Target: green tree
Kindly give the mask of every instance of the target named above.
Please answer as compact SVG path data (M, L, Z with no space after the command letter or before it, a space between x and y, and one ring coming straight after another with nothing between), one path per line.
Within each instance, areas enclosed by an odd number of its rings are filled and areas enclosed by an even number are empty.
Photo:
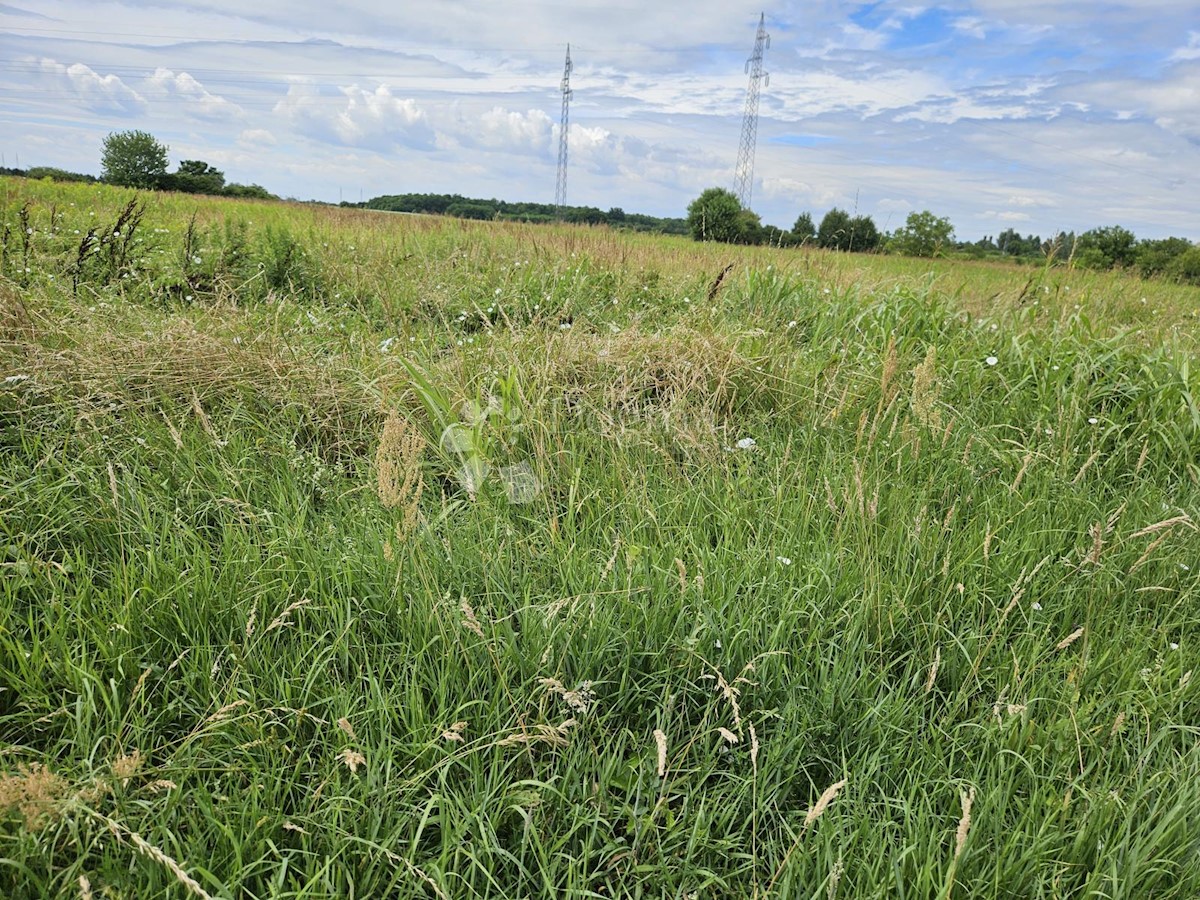
M846 250L850 248L851 234L851 218L848 212L835 207L826 213L822 219L817 234L817 242L820 247L828 249Z
M859 252L870 252L876 250L882 241L882 237L872 218L866 215L853 217L849 223L850 238L847 249Z
M687 207L687 223L693 239L701 241L716 241L728 243L738 243L745 223L741 217L742 209L739 199L731 192L721 188L711 188L706 190Z
M912 212L907 217L905 226L897 230L893 236L890 246L894 251L904 255L920 257L932 257L939 254L945 246L953 240L954 230L948 218L936 216L927 210L920 212Z
M1150 277L1164 273L1176 258L1192 249L1192 243L1185 238L1170 237L1160 240L1143 240L1137 244L1135 260L1142 277Z
M158 187L166 174L168 148L148 133L136 130L109 133L103 143L102 166L102 180L121 186L148 189Z
M1200 246L1194 246L1175 257L1168 266L1165 274L1170 278L1183 283L1200 285Z
M812 218L811 214L807 212L801 212L791 230L794 239L797 244L809 243L815 240L817 234L817 230Z
M177 172L164 175L160 180L159 186L165 190L187 193L221 194L225 187L225 174L208 163L198 160L185 160L180 162Z
M759 215L748 209L741 209L738 215L738 233L735 243L757 245L765 242L767 235Z
M1090 230L1079 236L1076 262L1088 268L1107 269L1132 265L1136 258L1136 238L1132 232L1120 226L1109 226Z

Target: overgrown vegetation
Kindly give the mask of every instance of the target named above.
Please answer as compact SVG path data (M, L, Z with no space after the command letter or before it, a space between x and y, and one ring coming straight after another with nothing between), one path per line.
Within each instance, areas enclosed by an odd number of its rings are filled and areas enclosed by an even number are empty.
M950 896L1189 898L1200 895L1200 687L1194 674L1200 636L1200 410L1197 405L1198 289L1123 273L724 245L572 227L476 222L0 178L0 895L125 897Z

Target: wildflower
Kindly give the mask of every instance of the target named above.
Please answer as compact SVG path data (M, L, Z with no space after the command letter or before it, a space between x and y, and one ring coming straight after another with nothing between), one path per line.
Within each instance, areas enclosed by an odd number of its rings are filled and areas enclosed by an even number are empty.
M988 356L985 360L986 365L990 367L997 365L999 359L995 356Z

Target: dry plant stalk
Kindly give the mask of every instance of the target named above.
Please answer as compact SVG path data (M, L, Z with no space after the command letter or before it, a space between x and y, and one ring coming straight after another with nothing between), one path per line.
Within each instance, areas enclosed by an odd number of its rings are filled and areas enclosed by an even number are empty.
M461 742L464 740L463 733L467 727L467 721L456 721L440 734L444 740L452 742Z
M556 726L548 724L538 724L534 726L532 731L526 730L516 732L497 742L497 746L503 747L516 746L529 746L541 743L549 744L553 746L567 746L569 742L569 730L577 724L576 719L570 718Z
M968 792L960 790L960 798L962 809L962 814L956 832L954 859L957 860L963 851L969 832L971 824L971 809L975 796L975 789L973 785Z
M1068 647L1084 635L1085 630L1084 626L1080 626L1057 644L1054 649L1062 651Z
M656 744L657 756L657 773L660 778L665 778L667 758L667 739L665 733L662 729L654 729L653 736Z
M350 770L352 774L357 774L359 766L365 766L366 760L363 754L351 748L344 748L338 756L342 761Z
M1185 525L1193 530L1200 530L1186 513L1152 524L1133 533L1128 537L1131 539L1150 535L1159 531L1172 528L1177 525Z
M766 887L764 895L769 895L775 883L786 867L793 853L806 833L809 826L820 818L847 782L847 779L842 779L825 790L811 809L807 813L802 826L793 842Z
M276 629L286 627L292 624L291 618L291 614L304 607L311 604L311 599L305 598L294 602L284 609L266 628L266 634Z
M387 508L401 510L401 517L396 527L396 538L402 542L413 532L419 519L419 505L424 485L421 457L426 445L425 437L406 419L393 410L384 425L376 455L376 488L381 503Z
M929 693L933 688L935 684L938 671L940 664L940 646L935 647L935 654L934 659L930 667L927 679L925 685L925 693Z
M826 789L818 799L816 803L807 813L803 823L806 828L820 818L847 782L845 778Z
M141 770L144 764L144 758L139 748L128 754L123 754L113 761L111 765L112 774L124 787L128 784L129 780Z
M884 357L881 374L880 389L881 395L876 417L890 404L896 393L897 387L893 384L899 365L895 334L889 338L888 346Z
M460 610L463 615L463 627L475 634L481 638L485 637L483 629L470 602L464 596L460 601Z
M127 838L138 851L166 868L184 888L195 896L204 900L213 900L212 896L205 891L183 868L178 861L147 841L139 834L130 830L113 819L91 810L85 810L86 813L104 824L117 839Z
M913 382L910 402L914 415L923 426L933 431L940 430L942 426L942 415L938 406L940 387L936 372L936 348L931 345L923 362L913 370Z
M19 764L17 773L5 773L0 776L0 813L7 813L12 810L19 811L27 831L36 831L58 818L62 805L71 792L71 785L68 780L51 771L39 763Z

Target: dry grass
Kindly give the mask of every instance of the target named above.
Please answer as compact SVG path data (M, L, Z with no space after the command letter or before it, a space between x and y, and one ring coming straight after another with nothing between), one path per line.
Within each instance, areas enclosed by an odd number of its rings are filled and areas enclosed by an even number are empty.
M73 783L38 763L20 764L16 772L0 774L0 813L7 814L18 812L27 830L36 831L59 818L65 804L74 793Z

